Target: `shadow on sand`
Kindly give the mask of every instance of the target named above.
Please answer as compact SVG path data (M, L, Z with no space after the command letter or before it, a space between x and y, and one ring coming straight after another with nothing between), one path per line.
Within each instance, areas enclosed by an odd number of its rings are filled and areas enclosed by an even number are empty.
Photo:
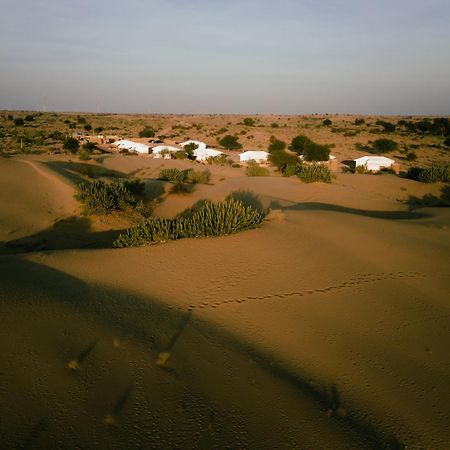
M215 424L214 446L218 448L242 448L241 431L236 429L236 423L241 423L253 447L280 448L287 442L280 428L286 422L283 394L288 404L294 394L299 405L290 414L289 432L296 448L326 448L327 438L321 441L320 426L331 427L336 438L353 448L398 450L404 448L395 437L378 429L364 419L364 411L341 414L342 401L336 384L313 382L288 368L271 355L217 326L189 313L170 310L154 299L144 298L128 292L94 287L65 273L16 257L0 257L0 311L32 323L46 307L45 340L38 333L35 338L43 345L58 348L65 345L61 336L81 336L86 326L98 340L83 343L77 355L85 364L77 377L66 377L59 367L64 363L58 359L40 360L39 372L30 372L28 389L33 392L31 403L16 397L14 403L4 400L0 405L0 433L8 448L54 448L49 443L55 442L66 448L191 448L203 438L212 416ZM5 343L12 339L16 344L13 351L28 355L30 349L13 322L5 322L0 333L0 345L4 359L0 373L0 384L13 392L20 388L10 374L28 370L26 361L19 368ZM105 421L97 420L96 406L103 398L110 405L107 417L111 423L121 414L121 425L116 434L103 433ZM166 375L155 361L161 352L171 353L178 365L176 372ZM45 419L36 421L35 417L58 391L65 409L53 411L47 407ZM105 339L115 335L125 335L126 339L121 353L105 349ZM248 386L248 374L273 386L262 397ZM173 431L163 435L143 429L145 421L150 421L154 430L163 430L170 419ZM73 396L81 387L81 392L95 392L98 398L87 401ZM30 431L18 431L13 419L18 415ZM124 368L116 373L107 367L115 361L122 362ZM307 410L315 411L309 424L304 428ZM39 350L36 359L56 352ZM111 356L101 357L101 351L111 352ZM54 342L49 341L51 329L54 333ZM100 370L95 368L95 361L99 358ZM150 356L142 360L141 351ZM267 404L273 405L268 413ZM56 315L62 309L63 316Z
M112 243L123 230L111 230L96 232L90 231L91 220L87 217L72 216L58 221L51 227L29 236L6 242L0 242L0 255L5 254L11 254L51 250L73 249L94 248L98 249L105 248L112 248Z

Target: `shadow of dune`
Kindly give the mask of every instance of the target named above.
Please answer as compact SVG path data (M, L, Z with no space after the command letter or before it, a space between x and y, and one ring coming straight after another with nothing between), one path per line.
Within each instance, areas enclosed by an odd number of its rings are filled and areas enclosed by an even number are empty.
M315 383L288 368L272 356L221 328L195 316L166 308L156 299L140 297L130 292L93 286L63 272L17 257L0 257L0 312L5 319L0 334L0 348L4 357L0 374L0 385L5 386L12 395L0 403L0 433L8 448L17 448L25 439L15 426L15 416L25 423L30 422L34 412L55 401L53 391L64 398L55 399L68 406L55 412L48 406L49 423L58 423L33 434L32 443L35 448L56 448L53 442L65 448L192 448L204 430L198 426L211 422L212 410L216 427L214 446L218 448L249 448L241 441L244 430L251 445L260 448L281 448L286 443L282 428L286 421L285 412L295 392L295 409L290 410L290 425L285 431L297 448L327 448L326 441L321 440L320 427L330 427L334 434L333 448L357 448L394 449L398 441L362 419L362 415L349 412L344 417L337 414L341 402L336 385ZM64 354L74 338L87 333L95 339L96 351L88 358L81 377L67 378L59 368L59 354ZM98 421L95 404L104 402L113 404L113 415L123 415L121 428L114 436L103 431L104 422ZM155 359L161 349L170 349L179 369L175 377L168 378L156 368ZM33 392L33 401L21 399L13 378L6 375L18 371L28 372L28 390ZM262 396L248 387L248 376L254 377L271 386ZM121 352L104 343L114 336L124 335L128 336ZM33 352L33 358L17 360L10 356L11 352L25 355ZM315 411L308 426L301 425L307 419L309 410ZM93 345L85 347L79 356L92 353ZM38 323L43 311L47 311L44 324ZM128 388L117 398L117 391L122 389L125 381ZM40 361L38 369L32 370L36 358ZM172 428L167 428L167 418L171 418ZM136 394L130 399L131 385ZM33 334L30 330L32 325L38 326ZM96 395L95 402L86 394ZM236 421L243 424L241 429L236 427ZM13 349L8 342L15 342Z
M102 178L102 177L116 179L124 179L129 178L127 174L122 172L106 168L98 165L76 162L54 161L49 161L42 163L52 170L63 176L76 185L89 179Z
M239 190L240 191L235 191L230 194L229 197L230 198L241 201L244 206L249 207L249 206L261 213L265 212L265 209L262 204L260 198L251 191Z
M407 203L411 211L416 209L430 207L450 207L450 185L448 184L443 186L441 190L440 197L432 194L427 194L422 197L409 196Z
M421 219L431 217L431 214L415 212L413 211L380 211L366 210L319 202L292 203L287 206L283 206L284 200L281 202L273 200L270 205L270 209L278 209L296 211L326 211L350 214L373 218L388 220L408 220Z
M10 241L0 242L0 255L5 254L12 254L51 250L74 249L94 248L96 249L107 248L112 248L112 242L125 230L111 230L94 232L90 231L90 219L86 217L72 216L58 221L51 227L36 233L32 235Z

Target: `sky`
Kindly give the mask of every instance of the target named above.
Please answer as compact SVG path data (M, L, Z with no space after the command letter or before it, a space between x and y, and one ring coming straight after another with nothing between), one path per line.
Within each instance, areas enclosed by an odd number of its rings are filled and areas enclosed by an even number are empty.
M450 0L188 0L0 0L0 109L149 113L189 113L292 114L321 113L450 115Z

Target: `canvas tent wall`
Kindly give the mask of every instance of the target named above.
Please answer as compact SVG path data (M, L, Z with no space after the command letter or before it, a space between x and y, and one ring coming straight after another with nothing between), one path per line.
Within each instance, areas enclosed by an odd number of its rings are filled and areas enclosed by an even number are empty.
M268 160L269 154L268 152L262 151L248 151L241 153L239 156L241 162L247 162L251 160L253 160L257 162L263 162Z
M134 151L143 154L148 154L149 152L149 146L148 146L144 144L128 140L122 140L115 142L114 145L121 149L126 149L130 151Z
M213 157L219 156L224 153L218 150L207 148L203 149L199 148L193 151L193 154L198 161L206 161L208 158Z
M380 156L364 156L354 160L355 162L355 167L364 167L368 170L373 171L378 171L384 168L389 168L396 162L389 158L384 157Z

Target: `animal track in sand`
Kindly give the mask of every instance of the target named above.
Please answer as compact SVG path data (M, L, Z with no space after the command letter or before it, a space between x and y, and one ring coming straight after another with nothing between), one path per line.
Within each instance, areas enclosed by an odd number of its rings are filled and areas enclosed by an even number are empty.
M249 296L237 298L230 298L219 301L211 302L203 302L198 305L190 304L187 308L182 306L174 307L169 305L168 309L186 310L191 311L195 309L217 308L223 305L231 303L236 303L241 304L249 301L273 299L282 299L295 296L304 296L342 290L357 287L366 284L389 280L395 280L403 278L411 278L422 277L426 275L416 272L409 272L400 271L396 272L390 272L372 273L360 274L339 284L335 285L298 291L275 293L259 296Z

